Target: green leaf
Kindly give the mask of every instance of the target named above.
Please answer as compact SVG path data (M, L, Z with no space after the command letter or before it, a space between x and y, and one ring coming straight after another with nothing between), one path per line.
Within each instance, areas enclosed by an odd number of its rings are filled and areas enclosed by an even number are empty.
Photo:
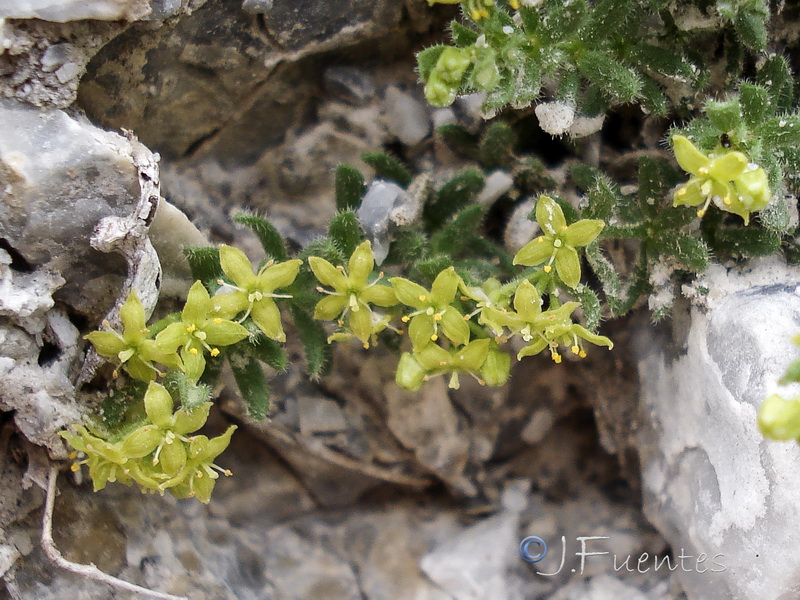
M643 107L650 113L656 116L666 116L668 112L668 108L667 99L661 87L653 78L648 75L641 75L642 86L640 94Z
M361 202L362 196L365 190L365 183L363 175L356 169L350 165L342 164L337 167L335 179L335 190L336 206L339 211L352 210L357 210Z
M415 278L423 281L428 284L432 283L440 273L452 265L452 259L446 255L441 255L416 263L414 266L413 274Z
M447 224L431 238L431 245L434 253L447 254L454 257L460 254L472 241L478 234L478 230L482 224L484 216L484 208L479 205L474 205L461 210L452 221Z
M586 323L586 328L593 332L599 325L602 315L602 311L599 299L596 293L587 286L583 286L578 290L574 290L572 293L581 303Z
M282 346L277 342L269 338L256 329L252 336L230 347L227 352L233 361L235 356L240 355L258 360L278 371L285 371L288 361L286 352Z
M516 134L510 126L502 122L496 122L491 124L481 138L479 146L479 161L484 169L491 170L500 168L509 169L513 166L514 161L513 150L517 142L517 138Z
M632 57L638 62L641 67L646 69L655 74L671 77L678 77L686 79L690 79L693 75L690 64L672 50L657 46L646 44L642 44L634 47L630 52Z
M454 124L445 124L436 129L439 134L450 149L467 157L474 160L478 160L478 138L467 131L464 127Z
M435 67L439 58L447 46L443 45L437 45L421 51L417 55L418 72L422 82L427 82L431 72Z
M613 265L601 252L599 240L595 240L586 247L585 252L588 262L590 266L599 279L605 294L610 297L615 297L619 295L620 291L620 284L619 277Z
M767 35L766 22L769 16L769 10L759 2L749 2L750 6L741 6L734 21L734 26L737 36L744 45L753 51L762 51L766 49L767 39Z
M757 85L747 83L743 83L740 87L740 103L744 119L749 128L755 127L763 121L767 115L773 113L768 90L764 87Z
M233 222L244 225L251 229L258 238L267 256L278 261L285 261L288 257L285 244L283 238L274 226L265 219L252 214L240 213L233 217Z
M716 254L750 257L770 255L778 251L781 245L781 237L773 232L751 226L743 227L718 227L712 237L711 244Z
M377 177L395 182L405 188L411 183L412 177L406 168L396 159L385 153L379 152L363 153L360 158L375 170Z
M473 202L486 183L480 171L472 169L461 172L453 177L438 190L431 201L424 207L423 216L429 230L433 231L437 229L461 208Z
M622 316L632 309L641 296L650 293L652 288L649 282L649 270L647 252L640 252L639 259L624 296L622 299L609 298L608 302L614 317L618 317Z
M475 31L454 20L452 21L450 26L452 38L457 47L465 48L474 44L477 39L479 34Z
M766 60L757 74L756 79L756 83L766 88L769 92L772 103L777 112L792 110L794 80L787 60L782 56L776 55Z
M743 120L743 117L738 98L734 98L726 101L717 101L711 100L706 103L703 110L713 125L721 132L727 132L735 130Z
M182 371L174 370L170 370L163 379L163 385L172 397L178 399L182 407L189 411L191 411L209 400L211 396L211 389L208 385L201 383L195 383L185 375Z
M218 249L209 247L184 247L184 254L190 266L192 277L196 280L200 280L208 290L211 295L220 287L216 280L223 278L224 274L221 268Z
M679 173L666 162L661 160L655 160L648 157L642 157L639 162L638 182L639 186L639 205L643 212L651 219L655 218L664 210L662 200L670 189L681 180Z
M795 360L788 367L786 372L783 377L779 381L779 385L788 385L792 383L800 382L800 360Z
M563 40L575 34L585 22L587 17L587 8L585 0L576 0L565 2L559 0L555 2L551 1L547 3L544 11L546 18L540 20L542 37L551 42ZM529 26L525 26L526 32ZM531 19L532 15L527 17Z
M331 360L331 351L327 341L327 336L321 324L315 320L309 312L293 302L290 305L291 314L301 342L303 346L308 374L314 380L329 372Z
M230 362L232 371L243 400L247 407L250 418L256 421L261 421L267 416L270 406L270 392L267 380L257 360L231 356Z
M600 219L606 221L611 218L615 207L618 202L620 195L618 188L609 178L599 173L597 173L593 183L587 191L589 203L587 207L582 211L581 218L588 219Z
M336 214L329 223L328 235L333 242L337 246L344 256L350 256L363 239L363 234L359 220L356 214L350 210Z
M390 252L383 263L389 265L407 265L421 260L429 251L429 244L425 235L421 232L415 229L402 228L395 233L395 238L390 247Z
M791 226L790 208L786 198L780 194L779 197L771 202L767 207L758 212L758 217L759 221L763 227L779 235L784 235L788 233Z
M591 83L601 90L610 98L620 103L632 102L638 97L643 85L636 73L608 55L598 51L587 51L578 59L577 64L580 73Z
M683 234L674 234L663 231L661 236L653 241L653 247L659 252L673 257L689 270L698 273L704 271L707 267L709 259L709 255L708 248L702 240Z
M630 18L634 11L631 0L601 0L594 4L588 24L581 33L581 39L587 46L591 47L599 40L607 39L611 36L620 34L625 28L626 21Z
M774 149L779 148L789 148L795 146L800 145L800 115L796 114L782 115L784 116L773 117L764 122L759 129L759 133L766 147Z

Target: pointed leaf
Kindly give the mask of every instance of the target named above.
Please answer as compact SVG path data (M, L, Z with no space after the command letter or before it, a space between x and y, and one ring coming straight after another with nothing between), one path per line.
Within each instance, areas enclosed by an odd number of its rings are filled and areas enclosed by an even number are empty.
M257 360L252 359L248 360L231 361L231 368L242 398L247 406L249 417L256 421L261 421L267 416L270 406L270 397L269 384Z
M355 168L345 164L338 166L336 171L335 188L336 206L339 211L355 210L359 207L365 188L365 183L363 175Z
M316 379L328 372L330 365L331 355L325 331L319 323L313 319L309 313L293 302L290 306L293 320L299 337L303 345L307 366L307 370L312 379Z
M251 214L241 213L233 217L234 222L244 225L251 229L258 238L267 256L278 261L283 261L287 259L287 253L285 244L283 238L274 226L265 219Z
M410 184L412 179L411 175L405 167L396 159L384 153L375 152L373 153L365 153L361 155L362 160L374 169L378 177L396 182L401 186L406 187Z
M337 213L330 221L328 231L328 235L345 256L350 256L363 239L363 232L357 215L351 211Z

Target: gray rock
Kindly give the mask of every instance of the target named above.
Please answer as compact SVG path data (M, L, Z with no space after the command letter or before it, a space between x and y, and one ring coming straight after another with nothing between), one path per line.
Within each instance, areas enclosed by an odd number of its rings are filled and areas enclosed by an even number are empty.
M62 22L92 19L111 21L123 20L134 21L143 17L151 12L148 0L5 0L0 6L0 19L40 19L48 21Z
M274 0L244 0L242 4L242 10L251 14L259 14L267 12L273 8Z
M375 84L371 75L368 71L354 66L338 65L332 65L325 70L324 79L327 92L331 95L353 104L361 104L370 100L376 93Z
M118 256L99 253L90 247L89 240L94 227L102 217L128 215L136 205L138 185L132 161L130 144L126 139L71 117L59 110L42 111L10 101L0 101L0 128L5 132L0 141L0 235L24 262L26 269L44 268L59 274L66 282L56 295L81 313L98 317L109 309L125 271L124 262Z
M407 146L414 146L423 140L429 134L431 127L431 118L426 106L412 95L395 86L391 86L386 89L384 106L386 126L390 133L396 137L399 141Z
M406 202L406 193L400 186L392 182L380 180L375 180L370 185L357 212L361 224L371 241L376 263L380 265L388 254L391 240L389 232L391 211L395 206Z
M800 449L797 444L770 442L761 437L755 421L761 401L779 389L777 382L798 350L788 339L800 329L800 297L797 287L800 271L773 259L752 261L750 267L728 271L723 266L713 265L699 281L684 290L698 306L676 311L672 335L655 335L650 327L638 331L641 358L639 372L642 387L639 444L646 514L670 543L676 555L682 551L688 556L687 567L677 572L690 600L740 600L756 597L766 600L783 600L797 595L798 558L786 549L798 546L800 535L795 527L786 525L800 519L800 486L795 475ZM701 554L706 554L706 561L696 564Z

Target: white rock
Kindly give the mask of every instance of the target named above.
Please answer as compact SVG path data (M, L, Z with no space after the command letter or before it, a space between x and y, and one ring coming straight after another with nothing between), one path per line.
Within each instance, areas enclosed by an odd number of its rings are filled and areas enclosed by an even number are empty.
M388 254L391 241L389 235L390 215L393 208L398 204L402 203L406 193L400 186L392 182L381 180L375 180L370 185L357 212L361 224L371 241L376 263L380 265Z
M553 136L558 136L566 133L573 123L575 119L575 105L571 103L560 101L539 103L534 110L539 122L540 127L546 132Z
M429 133L431 129L431 119L426 107L414 97L395 86L391 86L386 89L385 106L385 117L387 129L391 133L407 146L414 146L423 140Z
M515 253L531 240L540 232L540 228L536 222L528 218L529 214L535 209L536 203L536 198L530 198L521 203L513 212L506 226L504 233L504 243L507 251Z
M579 138L591 135L601 130L605 119L605 114L602 114L595 117L590 117L583 115L578 115L568 129L568 134L574 138Z
M720 266L710 268L696 285L696 302L706 305L685 311L676 310L673 320L674 339L656 334L650 325L637 332L641 346L639 372L642 389L638 440L643 476L645 513L671 544L674 552L690 555L686 569L675 570L690 600L783 600L796 597L800 557L790 549L800 546L800 529L792 525L800 520L800 482L796 475L800 452L797 444L766 441L755 425L759 406L767 396L780 389L777 382L799 350L788 339L800 330L800 296L797 289L800 270L771 259L754 261L749 268L730 272ZM694 562L702 552L707 558L699 567ZM784 394L798 393L784 387Z
M0 18L25 19L40 19L48 21L63 22L88 19L115 21L120 20L135 21L148 15L151 9L148 0L4 0L0 5Z
M483 188L475 200L481 205L488 206L492 204L513 187L514 179L508 172L500 170L496 170L487 177Z

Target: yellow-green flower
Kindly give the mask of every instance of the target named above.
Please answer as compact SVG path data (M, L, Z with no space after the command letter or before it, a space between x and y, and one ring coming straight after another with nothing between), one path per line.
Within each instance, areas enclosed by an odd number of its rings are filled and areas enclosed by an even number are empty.
M452 304L461 283L461 279L452 266L440 273L434 281L430 292L420 285L405 278L395 277L390 280L399 302L417 310L401 318L405 322L409 322L409 335L415 352L419 352L433 341L439 340L439 328L451 342L457 345L463 345L469 342L470 335L469 326L464 317Z
M758 426L763 435L774 440L787 440L800 439L800 398L785 399L778 394L773 394L765 400L759 411L758 418Z
M469 50L448 46L443 50L434 67L429 74L424 90L427 101L433 106L442 107L451 105L455 100L465 72L472 62Z
M168 488L170 494L179 499L193 497L204 503L208 503L220 473L230 477L231 472L216 465L214 461L230 444L232 434L238 428L233 424L222 434L214 438L209 438L203 435L193 436L188 445L188 459L179 476L174 479L180 479L180 482Z
M580 220L568 226L562 210L556 201L543 194L536 205L536 220L543 233L523 247L514 258L514 263L526 266L534 266L545 263L544 271L550 274L554 263L556 272L563 282L570 287L576 287L580 281L580 260L576 248L588 245L599 235L604 226L603 221L586 219Z
M133 378L144 381L151 381L160 373L153 363L159 363L171 368L180 368L180 361L176 353L163 351L153 339L149 339L144 310L135 292L132 290L120 310L120 318L123 328L122 334L112 330L93 332L85 336L93 345L99 355L113 360ZM110 328L106 321L105 326Z
M676 135L672 138L674 152L679 165L692 176L687 183L679 187L674 196L674 205L702 206L697 212L699 217L703 217L712 201L719 209L741 216L747 225L749 221L750 213L765 208L769 202L771 195L767 174L763 168L751 162L744 153L726 149L707 155L703 153L685 136Z
M607 337L593 334L580 325L573 322L570 315L581 303L571 302L542 311L543 302L536 288L529 281L524 281L518 286L514 299L515 315L511 317L515 322L512 326L513 332L530 344L518 352L518 361L527 356L535 355L548 348L554 361L559 364L562 358L558 350L559 345L564 345L570 348L573 354L582 358L586 356L583 346L583 341L612 348L614 344Z
M468 373L485 386L485 382L481 377L481 369L487 360L490 352L490 339L479 339L471 342L461 347L446 350L436 344L429 344L419 352L409 353L404 353L401 357L396 374L396 381L400 387L413 391L418 390L424 383L434 376L450 373L449 388L456 389L460 388L459 374ZM490 375L502 380L502 375L493 371ZM502 364L495 364L492 368L498 370L502 368Z
M232 290L230 293L217 294L214 298L214 308L222 316L232 318L246 310L239 323L249 316L267 337L280 342L285 342L286 337L282 327L280 312L273 298L290 298L290 295L274 293L278 289L287 287L293 283L299 271L302 261L297 259L276 263L269 261L255 273L249 259L242 251L223 244L220 248L220 264L225 275L232 281L233 285L221 283Z
M220 311L211 312L218 299L212 300L202 283L198 281L190 288L186 303L181 314L181 321L169 325L156 336L156 343L163 352L174 353L179 347L184 371L189 379L197 381L204 371L206 363L204 356L206 350L213 356L219 355L218 346L227 346L240 341L249 335L247 330L241 325L219 316Z
M321 292L327 294L315 307L314 318L324 320L339 320L339 325L344 325L346 318L348 330L368 348L371 337L388 326L388 317L372 310L370 304L382 307L390 307L398 304L393 287L380 284L382 273L371 283L369 277L374 268L374 255L369 241L365 241L356 248L349 260L347 271L342 267L336 267L324 259L316 256L309 257L309 264L317 279L331 290L317 288ZM349 335L340 333L330 337L333 341Z

